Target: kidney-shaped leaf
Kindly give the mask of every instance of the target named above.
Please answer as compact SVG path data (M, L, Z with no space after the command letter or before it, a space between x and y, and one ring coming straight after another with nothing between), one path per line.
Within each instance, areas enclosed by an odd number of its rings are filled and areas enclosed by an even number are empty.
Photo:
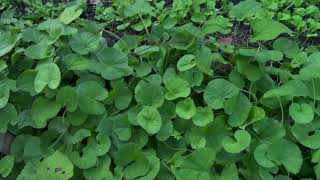
M51 89L56 89L59 85L61 80L61 76L59 67L54 63L45 63L47 64L42 64L38 65L36 69L38 70L38 72L35 78L34 84L35 90L35 91L39 93L40 92L47 86Z
M296 103L292 103L289 107L289 113L291 117L296 123L303 124L309 123L313 120L314 116L314 112L312 106L308 104L304 103L300 104Z
M138 113L137 118L137 123L143 128L150 134L154 134L158 132L160 129L162 125L162 119L160 114L157 109L151 106L144 106L141 112Z
M222 142L223 147L227 152L232 153L239 153L245 149L250 145L251 140L251 136L247 131L243 130L237 130L234 135L234 138L229 137L229 136L225 138Z
M205 89L204 94L203 96L206 103L213 109L218 109L223 108L223 105L226 99L230 98L239 93L239 88L232 84L230 82L223 79L216 79L211 81L210 81Z
M299 172L302 164L302 155L300 150L298 146L288 140L284 139L280 139L270 145L266 154L267 157L278 165L283 165L286 169L287 171L295 174Z

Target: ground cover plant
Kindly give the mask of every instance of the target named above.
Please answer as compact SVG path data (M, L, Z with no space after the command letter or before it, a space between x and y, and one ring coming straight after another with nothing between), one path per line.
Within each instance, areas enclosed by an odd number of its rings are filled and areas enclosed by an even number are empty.
M165 0L116 0L112 1L100 0L55 1L43 0L1 0L0 6L0 174L2 179L32 180L78 180L82 179L95 180L196 180L269 180L320 179L320 56L319 45L320 13L318 0Z

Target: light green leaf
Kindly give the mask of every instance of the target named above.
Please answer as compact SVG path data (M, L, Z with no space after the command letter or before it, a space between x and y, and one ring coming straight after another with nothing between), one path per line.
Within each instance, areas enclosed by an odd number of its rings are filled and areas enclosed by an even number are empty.
M289 107L289 113L291 117L296 123L303 124L309 123L313 120L314 116L314 112L312 106L308 104L304 103L300 104L296 103L292 103Z
M281 23L277 21L270 19L266 19L260 20L262 19L257 19L253 21L252 20L251 24L254 34L252 38L251 37L251 42L264 41L272 40L276 38L281 34L285 33L291 35L294 33L287 27Z
M98 160L95 149L94 149L90 147L86 147L82 149L82 152L80 156L80 153L77 151L73 151L69 156L70 159L75 166L81 169L87 169L91 168L96 164Z
M9 31L5 32L0 33L0 57L6 54L12 50L18 42L20 40L21 36L20 34L15 34Z
M66 180L70 179L73 175L73 165L66 155L58 151L55 152L55 153L48 157L43 160L38 166L36 171L37 179L57 180Z
M194 60L195 56L191 54L186 54L188 55L185 55L179 59L177 63L177 67L179 71L186 71L194 67L195 65L196 67L196 62Z
M210 107L206 107L208 106L204 107L197 107L196 112L196 113L192 118L193 123L197 126L201 127L205 127L207 124L211 123L214 119L214 114Z
M58 19L65 24L69 24L76 19L82 14L83 10L78 7L78 5L74 5L69 7L68 7L59 15Z
M247 148L250 144L251 140L251 136L247 131L243 130L237 130L234 135L234 138L229 137L229 136L225 138L222 142L223 147L227 152L232 153L239 153Z
M202 35L205 36L205 35L214 33L219 32L223 34L227 34L231 31L230 27L232 27L232 23L228 21L230 20L229 19L222 16L212 16L209 20L205 21L202 27L201 26Z
M280 97L284 96L297 97L304 97L309 95L309 93L308 89L304 83L300 80L290 80L282 85L282 86L272 89L266 92L263 96L265 98Z
M213 109L218 109L223 108L223 105L226 99L230 98L239 93L239 88L227 81L223 79L217 79L210 81L205 89L204 94L203 96L206 103Z
M141 112L138 113L137 118L137 123L150 134L154 134L158 132L160 129L162 125L162 119L160 114L157 109L151 106L144 106Z
M185 99L178 102L176 106L176 111L177 115L184 119L190 119L196 114L197 110L195 105L193 101L194 100L189 97Z
M167 81L164 82L165 86L167 90L165 94L165 98L168 100L172 100L176 99L180 97L185 97L189 96L189 95L191 91L189 83L185 80L181 78L175 77L176 78L172 78Z
M48 45L44 43L37 43L39 44L35 44L31 45L24 50L25 55L32 59L40 60L43 59L53 56L55 50L53 46Z
M96 51L99 47L100 39L100 37L94 34L84 31L74 34L70 39L69 44L72 50L77 53L81 55L85 55L91 52L92 52Z
M255 16L257 12L261 11L262 7L261 8L261 3L258 2L254 0L244 0L246 1L241 1L237 4L233 6L232 7L229 12L229 16L238 19L236 20L241 20Z
M38 94L39 93L47 86L51 89L56 89L59 85L61 80L61 76L59 67L54 63L44 63L46 64L41 64L37 66L36 70L38 70L38 72L35 78L34 84L35 90Z
M147 0L135 0L133 4L127 6L124 10L124 15L127 17L132 17L138 15L146 14L150 14L152 12L153 8L149 3Z
M69 54L63 57L63 61L67 66L69 70L88 70L90 67L90 60L85 57L78 54Z
M14 166L14 156L10 155L8 155L3 157L2 157L0 161L0 172L1 176L5 178L6 177L10 174Z

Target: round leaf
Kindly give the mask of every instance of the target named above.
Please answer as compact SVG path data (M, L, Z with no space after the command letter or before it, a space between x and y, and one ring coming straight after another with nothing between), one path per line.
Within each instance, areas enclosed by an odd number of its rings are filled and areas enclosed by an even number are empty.
M143 128L150 134L154 134L158 132L160 129L162 125L162 121L161 116L157 109L151 106L147 106L143 107L142 111L138 113L137 118L137 123Z
M289 113L292 118L296 123L303 124L309 123L313 120L314 116L314 112L312 106L308 104L304 103L300 104L296 103L292 103L289 108Z
M176 111L177 115L184 119L190 119L196 114L197 110L195 105L192 99L190 98L191 97L187 98L178 102L176 106Z

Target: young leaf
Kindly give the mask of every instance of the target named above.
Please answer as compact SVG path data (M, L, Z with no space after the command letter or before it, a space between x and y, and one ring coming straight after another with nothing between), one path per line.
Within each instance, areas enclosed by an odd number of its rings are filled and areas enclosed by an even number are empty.
M14 166L14 156L10 155L9 155L2 157L0 160L0 173L3 178L6 178L11 172Z
M196 67L196 62L194 60L195 56L191 54L187 54L180 58L177 64L177 67L179 71L186 71L194 67L195 65Z
M296 103L292 103L289 108L289 113L292 118L296 123L303 124L309 123L313 120L314 116L314 112L312 106L308 104L304 103L300 104Z
M144 106L141 112L138 113L137 118L137 123L143 128L150 134L154 134L158 132L160 130L162 123L162 119L160 114L157 109L151 106Z
M68 7L59 15L58 19L65 24L69 24L76 19L82 14L83 10L78 7L78 5L74 5L69 7Z
M214 114L210 107L197 107L196 112L196 113L192 118L193 123L198 126L200 127L204 127L208 124L212 122L214 119Z
M184 119L190 119L195 115L197 110L195 104L194 106L193 98L192 100L189 96L189 98L187 98L178 102L176 106L176 111L177 115Z
M44 64L41 64L36 68L38 71L37 75L36 75L34 83L34 87L36 92L39 93L47 86L51 89L56 89L59 85L61 80L61 76L59 67L54 63L48 63Z
M234 135L235 140L229 136L225 138L222 142L223 147L227 152L232 153L239 153L245 149L250 145L251 140L251 136L247 131L243 130L237 130Z

